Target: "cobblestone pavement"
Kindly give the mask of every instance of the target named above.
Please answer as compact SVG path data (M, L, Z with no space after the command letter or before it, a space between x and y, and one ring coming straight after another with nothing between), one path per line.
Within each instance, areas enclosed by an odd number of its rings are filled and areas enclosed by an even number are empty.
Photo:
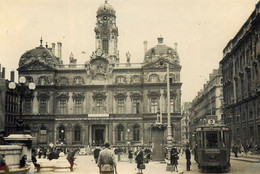
M186 171L186 162L185 155L179 156L180 158L178 168L178 172L173 171L175 172L166 171L166 165L165 163L155 162L150 162L146 164L146 168L147 169L143 170L143 174L171 174L169 173L175 174L179 173L180 174L197 174L202 172L197 168L197 164L192 159L191 171ZM77 156L76 162L77 164L75 167L73 172L39 172L42 174L50 174L54 173L67 174L98 174L98 168L94 161L93 156L87 155L85 156ZM233 160L231 157L231 169L226 173L245 174L247 173L252 174L258 174L260 170L260 163L247 161ZM136 174L137 172L136 166L135 162L131 163L127 160L126 156L121 156L122 161L118 162L117 161L118 174ZM211 174L213 173L215 172L211 172Z

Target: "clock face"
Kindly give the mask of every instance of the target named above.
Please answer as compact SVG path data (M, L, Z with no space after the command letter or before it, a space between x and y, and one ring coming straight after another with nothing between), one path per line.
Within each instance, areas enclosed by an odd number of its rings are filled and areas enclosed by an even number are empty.
M107 16L103 16L103 20L107 20Z

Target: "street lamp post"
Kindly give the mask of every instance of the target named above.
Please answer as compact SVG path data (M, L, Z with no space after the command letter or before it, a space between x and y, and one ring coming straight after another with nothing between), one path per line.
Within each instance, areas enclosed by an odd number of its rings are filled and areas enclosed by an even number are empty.
M23 114L23 108L22 106L23 98L25 94L26 89L29 88L30 91L32 92L36 87L35 83L31 82L28 85L28 86L24 83L26 83L26 78L22 76L19 79L19 83L17 86L15 82L10 82L8 86L11 90L17 89L18 93L20 97L20 103L18 104L20 104L19 108L20 106L19 113L19 119L17 121L17 133L21 134L24 133L24 125L22 116Z
M169 161L170 159L170 151L172 147L173 141L172 131L171 122L170 105L170 77L169 73L170 65L171 64L167 63L167 157ZM166 169L168 172L171 168L170 164L167 163ZM160 61L160 64L161 66L165 63L162 61Z
M168 160L170 160L170 150L172 147L173 140L172 133L171 121L170 108L170 85L169 68L169 62L167 65L167 113L168 111L167 120L168 123L167 128L167 144L168 156ZM170 170L170 167L167 163L166 171Z

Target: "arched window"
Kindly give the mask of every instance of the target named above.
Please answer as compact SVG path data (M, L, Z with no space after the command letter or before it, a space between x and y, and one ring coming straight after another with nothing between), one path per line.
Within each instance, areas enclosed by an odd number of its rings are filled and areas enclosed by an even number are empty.
M47 143L47 128L43 125L41 125L40 130L40 143Z
M81 129L79 125L76 125L74 128L74 141L76 142L80 142L81 140Z
M139 125L135 125L133 128L133 141L140 141L140 126Z
M78 76L79 77L75 77L74 80L74 84L77 85L83 85L84 83L84 79L83 78Z
M39 79L38 84L41 85L45 85L49 84L49 82L48 77L44 76L43 76L39 77Z
M124 141L124 127L121 125L118 126L117 139L119 141Z
M25 77L26 79L26 85L27 85L32 82L33 82L33 78L31 76L27 76Z
M118 76L116 79L116 83L119 84L125 84L126 82L126 80L124 76Z
M59 143L64 143L65 141L65 129L64 125L60 125L58 129L58 137Z
M156 74L151 74L149 77L149 82L154 83L158 83L159 81L159 76Z
M136 75L131 77L131 82L132 84L136 84L141 83L141 77Z

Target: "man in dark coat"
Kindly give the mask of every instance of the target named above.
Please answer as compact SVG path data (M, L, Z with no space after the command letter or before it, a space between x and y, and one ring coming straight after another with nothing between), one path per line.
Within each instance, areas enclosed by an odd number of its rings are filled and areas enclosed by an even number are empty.
M67 159L70 164L70 170L73 171L74 162L76 158L75 157L76 150L74 150L68 154Z
M94 153L95 164L96 162L96 165L98 160L99 154L101 150L100 148L96 147L93 153Z
M186 147L185 153L186 157L186 161L187 159L186 163L186 167L187 171L192 171L190 170L191 160L190 162L191 158L191 153L189 149L189 147Z
M144 155L142 149L141 149L137 152L135 160L137 164L138 173L142 174L142 170L143 168L141 166L145 165L143 164L144 160Z
M238 157L237 152L238 154L238 148L236 144L234 144L233 149L232 147L233 153L234 153L236 158Z

